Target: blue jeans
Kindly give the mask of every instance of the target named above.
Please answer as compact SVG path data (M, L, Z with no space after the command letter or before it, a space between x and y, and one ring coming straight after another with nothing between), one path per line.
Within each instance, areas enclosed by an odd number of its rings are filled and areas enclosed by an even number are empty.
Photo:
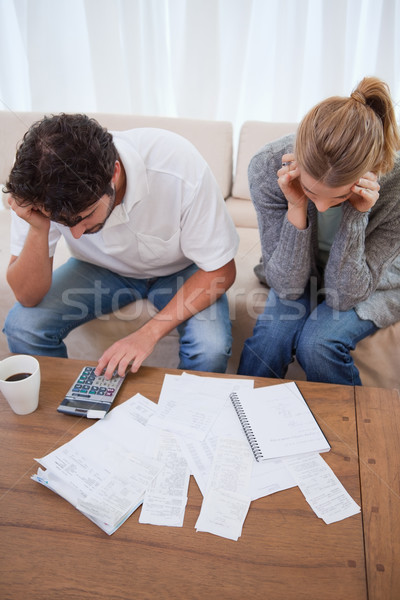
M271 289L263 313L258 317L252 336L245 343L238 370L238 374L276 378L284 378L289 365L293 360L295 354L309 381L349 385L361 385L360 376L350 353L359 341L375 332L378 328L372 321L360 319L354 309L347 311L340 311L330 308L324 300L313 308L309 290L297 300L281 300L273 289Z
M122 276L95 265L71 258L63 265L54 271L51 289L40 303L32 308L26 308L17 302L10 311L5 322L4 330L11 352L60 357L67 357L67 350L63 340L71 330L88 321L117 310L130 303L142 298L148 298L158 310L164 308L182 285L198 268L194 264L173 275L149 279L138 279ZM231 353L231 326L227 299L225 293L213 304L178 326L180 341L180 361L179 368L224 373Z

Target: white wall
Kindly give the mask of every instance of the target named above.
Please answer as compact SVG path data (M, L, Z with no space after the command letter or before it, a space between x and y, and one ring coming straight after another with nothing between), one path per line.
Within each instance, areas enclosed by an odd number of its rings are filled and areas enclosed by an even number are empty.
M400 105L400 0L0 0L0 107L4 110L35 110L47 112L115 112L227 120L233 122L236 132L244 120L298 121L313 104L330 95L347 95L364 75L377 75L388 82L398 109Z

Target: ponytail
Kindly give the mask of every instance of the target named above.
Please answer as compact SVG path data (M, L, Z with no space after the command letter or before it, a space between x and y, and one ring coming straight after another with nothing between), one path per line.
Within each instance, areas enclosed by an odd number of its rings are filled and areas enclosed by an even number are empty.
M396 122L395 113L388 85L379 79L374 77L369 77L362 80L350 96L354 100L359 101L359 97L362 103L371 108L372 110L382 123L384 140L381 161L373 171L383 173L389 172L393 168L396 154L400 147L400 142L399 129Z
M349 97L334 97L326 99L310 110L300 123L296 137L295 150L297 162L308 174L332 187L337 187L354 182L364 173L371 171L379 176L388 172L393 168L397 151L400 147L400 138L393 105L387 84L377 78L369 77L362 80Z

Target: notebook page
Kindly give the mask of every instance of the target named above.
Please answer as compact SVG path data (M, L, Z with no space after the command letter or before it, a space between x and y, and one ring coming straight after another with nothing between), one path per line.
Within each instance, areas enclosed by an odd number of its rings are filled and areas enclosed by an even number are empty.
M248 437L253 437L260 450L260 455L256 460L262 460L310 452L322 452L330 450L330 446L297 386L294 382L290 382L251 390L240 390L236 395L247 419L250 431ZM247 425L242 423L245 430ZM257 455L256 449L252 449Z

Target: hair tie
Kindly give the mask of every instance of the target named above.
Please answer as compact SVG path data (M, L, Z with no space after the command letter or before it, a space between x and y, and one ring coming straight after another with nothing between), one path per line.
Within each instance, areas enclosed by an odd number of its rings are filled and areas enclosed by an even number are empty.
M357 90L353 92L352 92L350 97L354 100L358 102L359 102L365 106L367 104L365 96L363 93Z

